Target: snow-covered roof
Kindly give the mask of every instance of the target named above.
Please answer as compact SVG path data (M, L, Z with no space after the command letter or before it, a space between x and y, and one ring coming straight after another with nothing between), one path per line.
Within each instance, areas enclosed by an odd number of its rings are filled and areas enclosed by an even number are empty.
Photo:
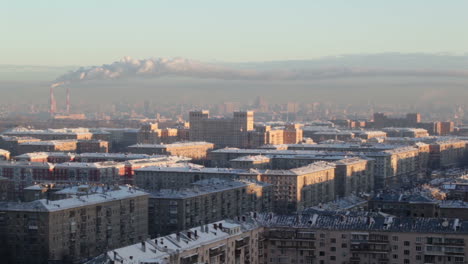
M0 202L0 210L11 211L57 211L84 206L118 200L148 195L147 193L130 187L121 186L116 189L112 189L87 195L75 196L70 198L52 201L45 199L37 200L30 202L23 203L19 202Z
M201 246L213 244L214 247L219 247L224 245L219 243L231 237L243 236L243 232L248 237L247 231L259 228L254 222L238 222L230 220L216 221L216 230L213 223L198 227L192 228L177 234L171 234L163 237L159 237L155 239L147 240L144 243L145 248L143 250L143 244L139 243L107 252L108 258L122 264L141 263L146 263L159 264L168 263L169 258L174 254L189 255L191 251ZM218 228L221 224L222 228Z
M169 144L135 144L128 147L131 148L166 148L181 147L200 146L204 146L208 145L213 146L213 143L206 142L202 141L194 142L189 141L185 142L177 142Z

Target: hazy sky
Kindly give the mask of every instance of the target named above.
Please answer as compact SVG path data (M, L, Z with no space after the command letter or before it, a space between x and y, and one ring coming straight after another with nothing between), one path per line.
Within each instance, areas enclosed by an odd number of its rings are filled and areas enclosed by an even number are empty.
M4 0L0 9L0 64L35 65L98 65L118 60L124 56L132 56L137 58L178 56L205 61L268 61L275 60L308 59L331 55L390 52L466 53L468 45L468 1L464 0L407 0L315 1L311 0L279 1L270 0L202 1L145 1L91 0L70 1Z

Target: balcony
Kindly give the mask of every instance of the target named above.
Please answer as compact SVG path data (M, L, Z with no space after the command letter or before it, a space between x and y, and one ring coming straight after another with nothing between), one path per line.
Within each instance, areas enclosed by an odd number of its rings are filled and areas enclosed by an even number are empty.
M226 246L225 245L221 245L213 248L210 248L209 252L210 258L213 257L225 254L225 250Z
M237 239L235 243L235 248L237 249L242 248L248 245L248 238L243 238L245 239Z
M379 253L386 253L390 251L390 247L388 246L379 245L362 243L361 244L355 245L351 245L351 246L350 250L353 252L360 252Z
M186 257L181 257L181 264L194 264L198 263L198 254L192 254L194 255L184 256Z

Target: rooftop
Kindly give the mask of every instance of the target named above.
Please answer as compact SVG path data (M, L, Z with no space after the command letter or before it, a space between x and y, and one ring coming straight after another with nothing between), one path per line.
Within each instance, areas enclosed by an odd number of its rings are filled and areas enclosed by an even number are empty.
M74 143L79 142L76 140L49 140L45 141L29 141L20 143L20 145L47 145L54 146L67 143Z
M40 130L34 129L30 129L23 127L17 127L10 129L3 132L3 134L8 135L20 135L25 134L23 135L38 134L59 134L70 135L85 134L91 133L89 129L87 128L74 128L52 129L46 129Z
M173 164L169 164L162 166L150 166L138 169L135 169L135 172L160 172L158 171L165 172L184 172L205 173L215 173L232 174L236 174L246 172L246 170L239 169L223 168L210 168L195 164L189 163L177 163Z
M231 160L232 161L240 161L238 162L245 161L269 161L270 159L270 157L269 156L259 155L250 155L246 156L242 156Z
M198 142L185 141L187 142L177 142L169 144L137 144L129 146L129 148L162 148L181 147L200 146L210 145L214 145L212 143L200 141Z
M252 184L265 185L270 185L264 183L247 181L243 180L227 180L215 178L194 182L192 188L185 188L177 190L173 189L164 189L153 192L150 193L150 197L154 198L171 199L180 199L189 198L212 193L222 192L228 190L240 188L245 187Z
M331 214L317 213L307 213L296 215L288 215L260 214L256 221L261 225L272 228L308 228L316 230L324 229L329 230L343 230L368 232L372 231L387 232L431 233L457 233L468 234L468 221L461 221L457 219L429 218L405 218L376 216L372 217L354 216L350 212L340 213L335 212Z
M124 153L83 153L78 155L78 157L83 158L95 158L124 159L139 159L154 158L165 157L167 156L161 155L150 155L144 154Z
M52 201L44 199L24 203L18 202L0 202L0 210L5 211L35 211L50 212L57 211L89 205L102 203L117 200L136 197L146 195L148 194L130 187L121 186L116 189L102 190L104 191L93 194L78 196L73 196L75 197L65 199Z
M259 169L251 169L250 168L249 173L261 174L266 175L279 175L298 176L302 175L316 172L329 169L333 169L335 168L335 164L327 162L322 161L318 161L311 164L301 167L295 168L288 170L281 170Z
M247 231L252 230L258 227L254 222L239 222L228 220L225 220L216 222L217 228L214 228L214 224L209 224L184 231L177 234L175 234L144 241L145 249L143 251L143 244L139 243L107 252L108 258L117 262L125 264L136 263L168 263L169 259L172 255L198 248L203 245L207 245L212 244L218 241L223 241L228 238L238 236ZM223 226L220 228L217 226Z
M125 164L112 161L106 161L104 162L89 163L81 162L68 162L56 164L55 167L56 169L71 168L106 168L121 167Z

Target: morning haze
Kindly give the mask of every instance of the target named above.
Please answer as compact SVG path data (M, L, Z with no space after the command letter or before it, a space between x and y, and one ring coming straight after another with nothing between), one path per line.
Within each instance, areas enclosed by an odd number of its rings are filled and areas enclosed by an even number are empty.
M415 264L468 264L468 114L468 37L466 33L468 2L463 0L323 1L298 0L218 1L127 1L123 0L39 1L26 0L5 2L0 12L0 262L24 264Z

